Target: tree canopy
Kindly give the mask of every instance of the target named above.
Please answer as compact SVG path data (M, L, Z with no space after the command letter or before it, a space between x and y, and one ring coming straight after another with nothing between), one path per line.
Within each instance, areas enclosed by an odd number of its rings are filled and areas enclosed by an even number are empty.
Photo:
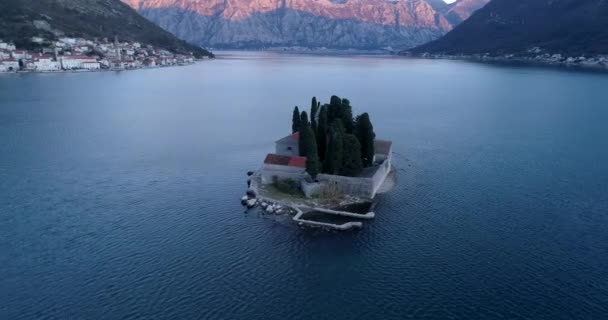
M364 166L367 167L372 166L375 153L374 146L375 134L373 130L373 126L368 113L364 113L356 117L355 129L355 133L361 145L361 158Z
M302 111L300 118L300 126L299 133L300 131L299 150L300 156L303 156L307 158L306 165L306 170L313 178L321 172L321 164L319 160L318 154L318 150L316 141L316 137L312 129L311 124L308 120L308 116L306 111Z
M301 114L300 116L299 108L296 106L294 107L292 118L292 133L298 132L300 127L300 120Z
M350 101L334 95L330 99L329 104L322 105L314 96L311 102L310 119L305 111L300 113L298 107L294 108L292 120L292 132L300 131L299 155L307 157L307 172L313 177L320 173L350 176L356 176L360 174L364 167L372 166L375 152L374 148L375 132L368 113L364 113L353 119L353 113Z
M356 176L360 174L363 169L363 164L361 158L361 146L358 140L355 135L351 134L344 134L342 138L343 152L342 160L342 164L340 169L339 174L347 176Z

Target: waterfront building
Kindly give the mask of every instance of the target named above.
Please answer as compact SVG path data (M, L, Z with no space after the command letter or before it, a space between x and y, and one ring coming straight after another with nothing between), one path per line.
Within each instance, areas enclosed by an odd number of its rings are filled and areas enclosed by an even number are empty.
M10 72L13 71L18 71L20 68L18 59L10 58L8 59L0 60L0 64L3 64L5 67L6 71Z
M38 71L59 71L61 68L61 64L57 61L55 61L54 56L49 54L33 54L32 57L32 63L28 63L27 65L33 65L33 70Z
M81 64L82 68L82 69L89 70L97 70L101 69L101 66L99 62L86 61Z
M290 179L298 181L306 174L306 157L281 155L277 154L268 154L265 159L261 173L262 184L271 184L277 179Z
M62 56L61 59L61 67L65 70L84 69L84 64L91 63L96 63L99 65L96 58L94 57L85 56L77 55L73 55L69 56Z

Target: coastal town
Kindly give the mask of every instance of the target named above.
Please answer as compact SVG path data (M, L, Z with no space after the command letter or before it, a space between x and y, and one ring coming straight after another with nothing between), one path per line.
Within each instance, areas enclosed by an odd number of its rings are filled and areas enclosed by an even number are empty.
M14 43L0 40L0 73L15 72L45 72L119 70L124 70L157 67L194 64L196 58L191 54L176 54L164 49L136 42L120 42L116 36L111 42L108 38L89 40L81 38L61 37L56 40L48 40L41 37L33 37L30 41L35 44L36 49L27 50L17 47Z

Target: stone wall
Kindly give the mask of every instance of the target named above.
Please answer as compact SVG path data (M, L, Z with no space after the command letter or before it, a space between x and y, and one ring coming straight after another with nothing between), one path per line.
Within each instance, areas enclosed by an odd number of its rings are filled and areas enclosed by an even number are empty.
M261 178L262 184L271 184L275 176L279 179L292 179L296 181L300 181L306 176L304 168L291 167L278 165L273 165L265 164L261 171Z
M323 190L323 188L329 188L334 186L340 193L366 199L373 199L390 171L390 159L386 159L382 164L378 166L373 176L369 177L350 177L334 175L321 174L317 176L318 183L311 183L304 181L301 182L301 186L303 191L308 198L320 194Z
M372 193L372 199L376 194L382 184L385 180L391 169L391 165L390 158L389 156L385 161L383 161L376 172L372 177L371 179L373 188Z

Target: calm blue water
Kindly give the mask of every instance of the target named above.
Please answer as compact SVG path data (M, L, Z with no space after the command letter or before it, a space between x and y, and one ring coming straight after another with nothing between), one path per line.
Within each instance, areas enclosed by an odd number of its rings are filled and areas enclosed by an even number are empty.
M0 319L489 319L606 319L608 312L608 75L542 69L503 67L448 61L411 60L377 57L312 57L241 53L189 67L106 73L0 76ZM246 171L257 168L274 140L289 132L293 105L308 106L312 94L327 102L331 93L349 98L357 111L370 111L379 137L393 140L400 181L393 193L380 198L376 219L357 232L335 233L300 229L282 220L244 213L238 201L246 189Z

